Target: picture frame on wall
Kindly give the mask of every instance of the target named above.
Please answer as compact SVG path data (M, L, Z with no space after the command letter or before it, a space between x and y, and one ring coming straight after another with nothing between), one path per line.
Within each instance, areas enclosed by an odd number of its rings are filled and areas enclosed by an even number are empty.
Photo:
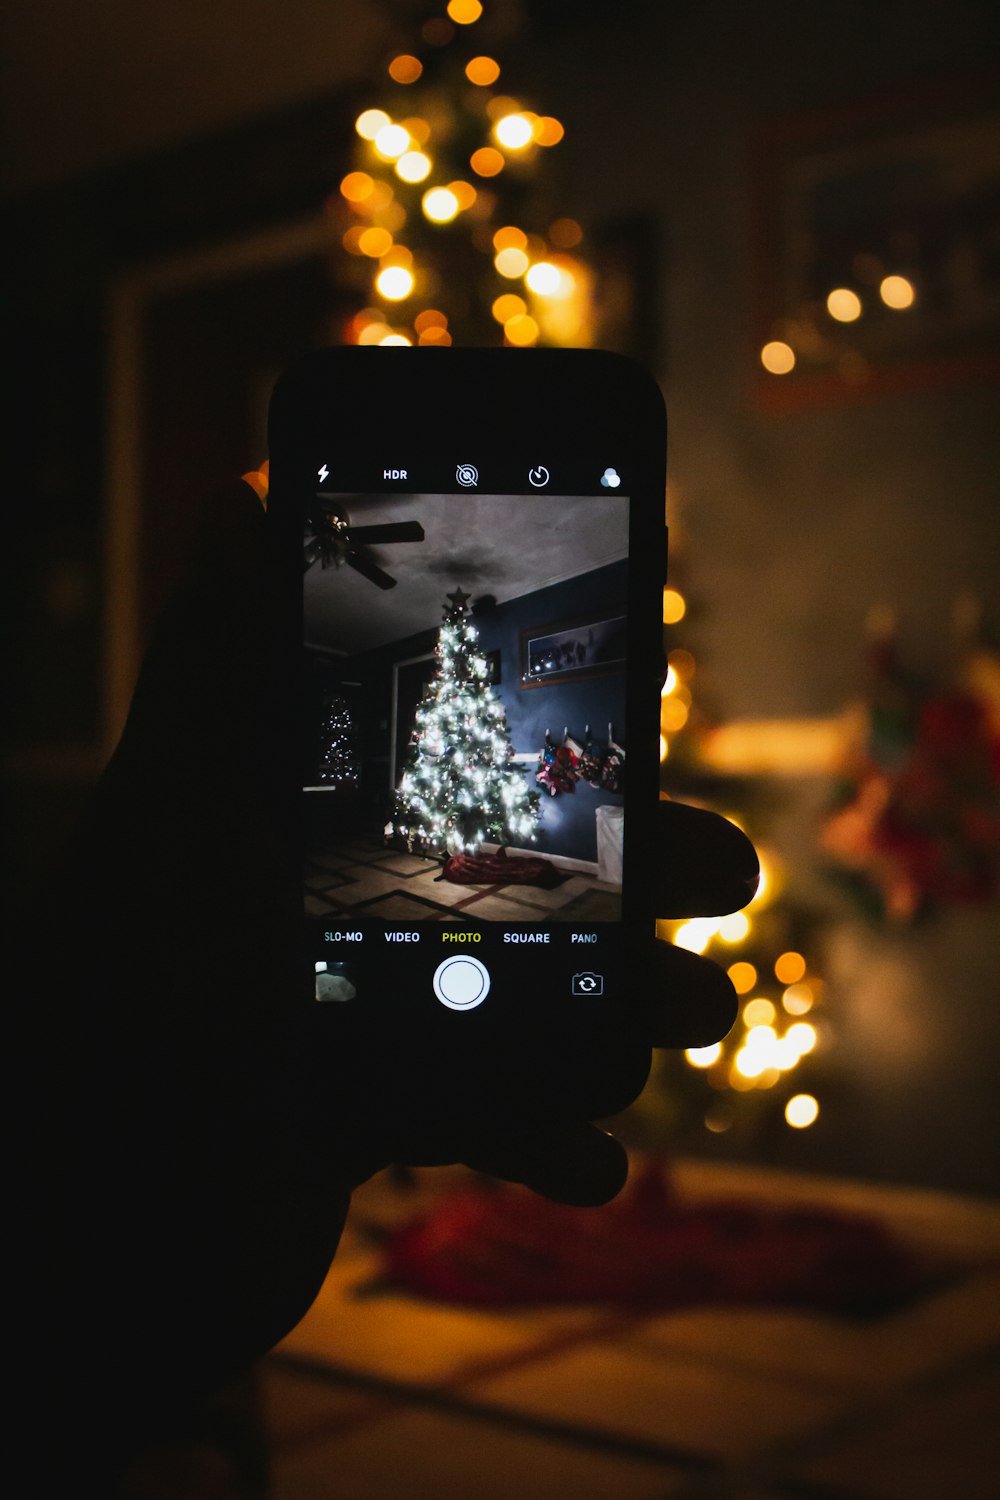
M626 616L600 618L584 617L550 626L523 630L520 635L520 688L532 688L583 680L625 670Z
M864 399L889 391L928 389L1000 378L1000 258L996 250L1000 175L1000 76L948 79L906 95L876 97L816 116L775 121L759 134L754 175L754 339L750 351L754 405L770 411Z

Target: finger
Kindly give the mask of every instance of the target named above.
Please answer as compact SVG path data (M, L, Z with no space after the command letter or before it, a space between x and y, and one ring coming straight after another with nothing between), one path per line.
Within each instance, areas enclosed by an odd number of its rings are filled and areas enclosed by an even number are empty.
M730 821L712 812L664 799L657 804L658 846L665 851L655 870L656 911L659 916L679 918L700 915L721 915L744 908L753 898L759 882L760 866L751 841Z
M732 1027L738 1014L738 998L729 977L719 965L699 955L657 940L653 954L653 974L646 1006L648 1033L653 1046L669 1048L690 1048L706 1046L722 1039Z
M468 1165L506 1181L522 1183L552 1201L578 1206L597 1206L607 1202L620 1192L628 1176L628 1158L623 1146L612 1136L587 1121L539 1123L530 1133L521 1128L482 1142L465 1158Z

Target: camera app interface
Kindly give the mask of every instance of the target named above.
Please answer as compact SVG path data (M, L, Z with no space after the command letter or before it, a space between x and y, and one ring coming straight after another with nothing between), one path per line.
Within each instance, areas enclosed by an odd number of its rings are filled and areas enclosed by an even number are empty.
M321 484L307 506L304 531L304 630L308 696L305 745L306 909L319 1000L351 1001L364 991L365 959L421 956L436 1000L451 1010L474 1009L487 1000L499 970L525 958L558 960L558 985L581 1002L605 994L609 957L621 916L624 809L628 498L615 489L589 495L481 494L458 466L455 493L345 493Z

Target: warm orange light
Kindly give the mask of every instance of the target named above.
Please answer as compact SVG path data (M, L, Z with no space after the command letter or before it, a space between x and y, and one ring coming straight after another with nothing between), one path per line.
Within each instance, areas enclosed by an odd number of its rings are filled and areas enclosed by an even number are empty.
M494 130L497 139L507 150L521 150L531 142L533 137L533 123L524 113L514 113L503 117L497 121Z
M524 315L527 311L525 300L515 294L510 293L499 296L492 304L492 313L495 319L502 324L506 324L510 320L515 317Z
M460 211L464 211L470 208L476 202L477 192L474 186L462 180L457 180L447 184L447 190L453 193L458 202Z
M561 141L565 133L563 125L556 118L548 116L537 117L533 125L533 137L539 145L547 147L553 146Z
M789 373L795 366L795 353L788 344L781 341L771 341L763 346L760 355L761 363L769 373L779 375Z
M390 124L383 125L374 138L374 145L377 152L386 160L394 160L405 153L412 142L409 133L402 125Z
M685 1057L692 1066L699 1068L708 1068L721 1057L722 1048L720 1043L716 1042L705 1047L686 1049Z
M370 109L362 112L357 119L355 125L358 134L365 139L374 140L379 131L390 124L390 118L384 111L377 109Z
M750 1029L760 1026L771 1026L775 1018L776 1011L772 1002L761 996L746 1003L742 1013L744 1024Z
M358 334L357 342L361 345L377 345L381 343L383 338L391 335L393 330L383 322L369 322Z
M668 624L678 623L683 617L686 611L686 603L680 593L676 590L668 588L663 590L663 623Z
M406 85L418 81L423 71L423 64L414 55L402 54L392 60L389 65L388 72L395 82Z
M391 332L379 340L380 346L411 346L411 340L404 335L397 332Z
M784 1112L787 1123L794 1128L806 1128L816 1121L819 1113L819 1105L815 1097L808 1094L798 1094L789 1099Z
M375 213L380 212L393 202L394 191L390 183L384 180L376 179L370 196L364 200L363 206L366 213Z
M512 247L508 247L498 252L494 261L495 266L500 275L512 279L522 276L528 268L529 263L527 254L522 250Z
M898 275L891 275L883 278L879 288L880 296L885 305L896 310L906 309L913 305L915 298L915 290L911 282L905 277Z
M436 326L428 328L419 334L419 345L424 346L439 346L443 347L450 346L453 342L451 334L443 327Z
M375 227L368 227L362 233L359 240L359 248L363 254L375 258L381 258L392 247L392 236L385 228Z
M418 314L414 320L414 326L416 331L421 334L432 328L446 329L448 325L448 319L444 313L436 309L427 309Z
M513 248L526 251L528 239L524 231L514 226L507 225L497 230L493 236L493 244L496 251L501 251L508 248Z
M456 24L465 25L472 24L482 15L483 7L479 0L449 0L447 7L447 14Z
M363 253L360 242L365 232L364 225L353 225L343 234L342 243L344 247L350 254L359 255Z
M374 181L369 174L359 171L347 173L340 185L340 191L344 198L353 203L361 202L372 195L374 187Z
M827 309L831 317L837 321L846 323L855 321L861 316L862 306L860 299L854 291L848 288L836 288L828 294L826 301Z
M739 911L724 916L719 921L719 936L725 941L731 943L742 942L749 930L749 920L744 912Z
M520 108L518 101L509 96L497 95L490 98L486 105L486 112L491 121L496 122L506 115L519 112Z
M786 1035L786 1039L801 1056L809 1052L816 1046L818 1037L815 1028L808 1023L798 1022L790 1027Z
M692 654L684 648L676 648L668 654L668 663L682 681L687 681L693 676L696 668L695 660Z
M549 229L549 238L552 244L560 249L570 249L579 243L582 238L582 229L578 222L571 218L563 217L553 222Z
M388 205L380 214L381 222L381 227L385 228L395 235L402 229L406 222L407 216L406 212L401 203L397 201Z
M757 970L751 963L744 961L739 961L730 966L727 971L728 976L739 996L748 993L755 985L757 981Z
M412 267L413 259L412 251L404 245L394 244L386 253L382 259L384 267L396 266L407 268Z
M531 315L516 315L504 324L505 335L510 343L519 346L527 346L536 342L540 331L538 325Z
M571 281L559 267L551 262L542 260L532 265L525 278L529 288L539 296L555 296L568 294L572 287Z
M813 1007L815 996L812 987L806 983L795 983L785 990L782 997L782 1003L785 1010L791 1015L804 1015Z
M424 153L417 151L407 151L398 160L395 169L400 178L409 183L416 183L422 181L429 175L431 168L431 161Z
M505 162L503 155L493 147L481 147L474 152L470 159L470 165L475 173L483 177L491 177L496 175L503 169Z
M474 85L485 86L492 85L500 75L500 68L498 63L493 59L487 56L477 56L468 63L465 70L468 78Z
M673 733L679 731L686 723L689 713L688 707L681 700L671 697L661 701L660 723L662 730L666 733Z
M410 294L413 289L414 281L413 275L406 267L399 265L388 266L381 271L376 279L376 285L380 294L388 300L395 301L402 300Z
M804 977L806 970L806 963L804 958L799 952L789 951L781 954L775 962L774 967L775 976L782 985L794 985Z
M423 146L431 136L431 126L428 121L418 116L404 118L400 123L408 132L413 142L418 146Z
M427 218L436 223L446 223L455 218L459 211L458 199L449 188L438 187L427 190L422 199L422 208Z

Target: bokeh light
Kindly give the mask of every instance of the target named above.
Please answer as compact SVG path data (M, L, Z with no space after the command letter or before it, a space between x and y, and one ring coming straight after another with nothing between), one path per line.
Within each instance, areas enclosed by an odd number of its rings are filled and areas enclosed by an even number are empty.
M564 278L564 274L558 266L546 261L539 261L530 267L526 275L526 283L532 291L541 296L553 296L568 293L572 287L568 277Z
M527 146L533 139L532 121L526 115L519 112L501 117L493 128L497 139L508 150L520 150Z
M719 936L725 941L731 943L741 942L746 937L749 930L749 920L743 911L739 911L727 915L720 919L718 929Z
M831 290L826 300L827 309L831 317L837 321L846 323L855 321L860 317L862 310L862 305L859 297L852 289L842 287Z
M797 1094L788 1100L785 1109L785 1118L788 1124L795 1128L806 1128L815 1122L819 1113L818 1101L811 1094Z
M806 968L806 963L803 955L795 951L788 951L782 953L775 962L774 967L775 976L782 985L794 985L805 976Z
M777 1013L772 1002L763 997L758 997L747 1002L743 1009L742 1014L744 1024L749 1028L762 1025L771 1026Z
M813 1007L815 996L812 987L806 983L795 983L787 988L782 995L782 1005L789 1014L796 1015L806 1014Z
M684 1055L690 1064L698 1068L707 1068L717 1061L722 1052L721 1043L717 1042L704 1047L687 1049Z
M393 243L391 233L386 229L374 226L363 229L359 239L359 247L362 253L373 258L380 258L387 253Z
M510 279L522 276L528 268L529 262L525 251L512 246L499 251L495 257L494 264L499 274Z
M550 116L543 116L536 119L533 123L533 138L540 145L546 147L553 146L561 141L565 133L564 128L560 121Z
M513 317L504 324L505 335L509 342L518 346L529 346L537 341L540 331L538 324L530 315L524 314Z
M401 156L409 147L411 143L409 132L401 125L388 123L382 126L374 138L373 144L378 153L386 160L393 160Z
M761 363L769 373L779 375L788 373L795 367L795 353L788 344L781 341L771 341L763 346L760 355Z
M406 182L415 183L422 181L429 175L431 168L431 161L424 153L417 151L407 151L398 160L395 169L398 175Z
M498 297L492 304L492 313L495 319L502 324L506 324L512 318L524 315L527 311L527 306L524 299L509 292Z
M880 296L883 302L887 307L897 310L909 308L915 302L915 290L911 282L906 278L900 275L889 275L881 281L879 289Z
M505 160L501 152L492 147L481 147L474 152L470 159L470 165L475 173L480 176L489 177L497 175L504 168Z
M460 206L455 194L450 188L438 187L430 189L423 195L422 206L425 216L433 222L442 224L450 221L458 214Z
M676 589L666 588L663 592L663 624L673 624L679 622L686 612L686 603L681 595Z
M373 140L381 130L390 124L390 118L384 111L377 109L367 109L357 118L355 127L358 134L364 139Z
M411 84L419 79L423 71L423 65L415 56L408 54L401 54L393 59L389 65L388 72L395 82L402 84Z
M340 185L341 194L348 201L352 203L359 203L371 196L374 188L374 181L369 174L359 171L354 171L345 176Z
M447 13L451 20L460 25L466 25L474 23L482 15L483 7L481 0L449 0L447 7Z
M376 279L376 285L380 294L388 300L395 301L402 300L411 293L414 283L413 275L409 269L401 265L391 265L383 269Z
M488 86L493 84L498 78L500 74L499 64L492 58L487 56L477 56L470 60L465 69L466 75L473 84L480 86Z
M727 971L728 976L738 995L747 994L757 983L757 971L753 964L746 961L738 961L729 967Z

